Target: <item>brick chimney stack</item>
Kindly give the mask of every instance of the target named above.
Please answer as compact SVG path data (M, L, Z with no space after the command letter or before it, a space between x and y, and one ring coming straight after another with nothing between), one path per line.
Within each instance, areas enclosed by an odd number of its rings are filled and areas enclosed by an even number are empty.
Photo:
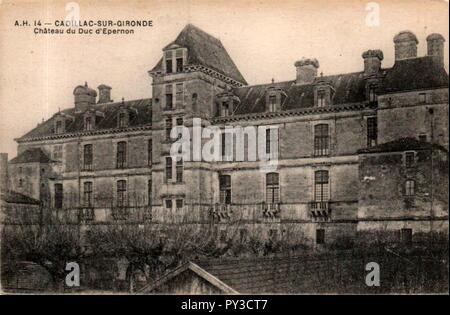
M417 58L417 47L418 41L416 35L409 31L402 31L395 36L393 40L395 45L395 61L399 60L413 58Z
M381 50L366 50L362 55L363 60L364 58L364 74L367 76L374 75L378 74L381 68L381 62L384 58L383 53Z
M444 65L444 44L445 40L443 36L441 34L433 33L426 37L427 43L427 55L430 56L434 56L438 62L442 65Z
M98 104L114 102L111 99L111 87L104 84L102 84L98 86L99 94Z
M313 58L312 59L306 58L302 58L302 59L296 62L295 61L296 73L297 73L296 78L296 84L300 85L304 84L308 84L312 83L317 75L317 72L319 67L319 63L317 59Z

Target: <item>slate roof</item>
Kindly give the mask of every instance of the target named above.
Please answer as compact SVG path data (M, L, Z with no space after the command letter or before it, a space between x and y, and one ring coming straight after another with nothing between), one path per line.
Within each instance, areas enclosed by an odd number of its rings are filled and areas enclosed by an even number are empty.
M426 56L397 61L392 68L380 70L383 77L380 93L402 92L414 90L448 87L448 75L442 65L433 57ZM282 101L282 110L293 110L314 107L314 87L315 83L310 84L296 85L295 80L282 82L233 88L233 93L240 98L240 103L234 111L234 115L256 113L261 113L266 111L266 103L265 92L270 87L281 88L283 92ZM366 102L366 79L363 71L359 72L326 76L316 78L316 80L324 80L331 84L335 91L332 101L332 105L337 105Z
M48 163L53 161L39 148L30 148L20 154L16 157L12 159L9 163L13 164L24 163L33 163L31 162Z
M7 203L22 204L28 204L39 205L40 201L22 194L17 192L12 191L8 191L1 194L0 198Z
M113 129L117 129L117 113L122 105L137 111L137 113L131 109L130 114L129 127L136 127L151 124L152 118L152 114L151 109L152 99L139 99L141 100L124 101L126 102L105 103L93 105L91 108L104 114L104 117L97 117L94 131ZM56 117L57 113L53 117L42 123L19 139L18 141L27 139L54 135L54 124ZM66 114L74 117L74 121L68 120L66 127L66 133L73 133L83 131L84 117L84 112L78 113L75 112L75 108L70 108L61 111L62 114Z
M373 153L394 152L398 152L414 150L426 150L431 148L441 150L445 152L449 152L445 148L437 144L428 142L420 141L416 139L412 138L402 138L389 142L387 142L370 148L366 148L358 150L358 154L365 153Z
M185 25L185 27L173 42L165 47L175 44L188 49L188 57L187 64L192 65L202 65L210 68L220 73L246 85L247 83L223 45L220 40L210 35L192 24ZM151 71L152 72L162 71L162 59L157 64Z

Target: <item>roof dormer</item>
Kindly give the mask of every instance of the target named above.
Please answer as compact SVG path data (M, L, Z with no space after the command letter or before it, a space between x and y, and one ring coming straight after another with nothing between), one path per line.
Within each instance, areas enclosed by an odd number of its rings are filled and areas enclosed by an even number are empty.
M286 96L286 93L279 87L278 87L274 84L274 80L272 80L272 85L271 85L266 89L265 98L266 107L266 111L271 112L276 112L281 110L282 103Z
M54 134L62 134L66 132L66 128L69 124L75 120L75 118L71 115L61 112L59 112L55 114L54 124L53 128Z
M100 119L105 117L103 112L96 110L92 108L88 108L84 113L83 116L83 130L86 131L91 131L95 129L97 124L99 123Z
M125 128L129 126L131 120L133 115L136 116L138 113L137 109L134 108L125 103L124 98L122 98L122 102L117 113L117 127L120 128Z
M225 117L232 115L237 107L239 105L240 101L239 97L234 94L231 90L227 91L216 95L216 99L217 109L216 111L218 116Z
M184 71L184 67L187 63L187 48L180 46L176 44L171 44L163 49L163 70L165 74L180 73Z
M331 82L323 77L323 75L321 72L321 76L315 81L314 86L314 103L316 107L323 107L327 106L332 105L332 101L334 96L335 90Z

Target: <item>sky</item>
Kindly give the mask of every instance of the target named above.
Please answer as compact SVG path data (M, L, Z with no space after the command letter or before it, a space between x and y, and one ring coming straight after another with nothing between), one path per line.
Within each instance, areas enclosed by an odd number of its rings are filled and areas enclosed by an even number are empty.
M0 0L0 152L7 152L10 158L15 157L17 145L14 140L32 129L43 119L47 119L60 109L73 107L73 88L85 82L94 89L101 84L112 86L112 98L116 101L151 97L151 79L147 73L158 61L162 54L161 49L173 40L187 23L191 23L220 39L237 66L249 84L269 83L272 78L276 81L293 80L295 76L294 62L304 57L318 58L323 75L361 71L363 67L362 52L368 49L381 49L384 53L383 67L391 67L394 62L394 45L392 39L400 31L409 30L416 34L419 41L418 56L426 55L426 36L431 33L441 33L445 39L445 65L448 72L448 34L449 13L448 0L406 0L384 1L341 0L251 1L247 0L123 1L76 1L67 8L79 7L80 20L153 20L153 27L135 28L134 34L124 35L35 35L33 26L15 26L15 22L26 20L31 24L36 21L51 23L65 19L72 11L65 11L68 1Z

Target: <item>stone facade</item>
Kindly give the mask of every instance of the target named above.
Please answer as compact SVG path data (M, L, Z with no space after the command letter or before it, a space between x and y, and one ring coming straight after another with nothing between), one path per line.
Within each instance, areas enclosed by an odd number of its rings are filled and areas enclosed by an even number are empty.
M242 229L257 231L263 237L288 237L292 240L303 238L318 243L327 242L342 234L353 235L359 229L366 229L368 219L383 223L392 213L390 208L395 200L395 216L404 217L412 211L402 203L403 172L402 152L369 154L357 152L368 147L375 147L402 138L414 138L439 145L438 167L430 170L426 152L418 151L416 169L421 196L415 204L414 215L421 216L420 229L428 229L435 216L448 223L448 204L442 197L433 201L436 209L431 216L428 211L430 199L446 193L441 191L425 198L423 194L437 185L426 178L430 172L441 178L448 148L448 76L441 64L429 56L417 57L415 52L417 40L413 34L402 32L394 39L396 50L396 63L392 69L382 69L383 53L377 49L363 53L362 72L330 76L317 76L318 60L306 59L296 63L298 77L292 81L255 86L249 86L226 52L220 41L189 24L175 40L163 49L163 57L149 73L152 79L152 100L111 102L111 87L100 85L100 101L95 102L96 92L85 85L74 89L75 107L58 113L19 139L18 158L31 149L40 148L48 157L48 161L33 162L26 178L16 172L27 163L10 163L12 189L18 190L18 180L22 179L31 189L21 191L33 197L43 199L54 208L57 203L56 186L63 196L58 207L70 211L81 211L87 216L85 222L110 222L126 220L139 224L181 221L201 224L241 222ZM259 161L183 162L178 168L176 161L167 162L173 141L167 138L168 127L183 125L193 134L193 118L201 118L204 126L278 127L279 157L276 171L278 182L268 198L268 173L261 170ZM230 197L224 199L220 187L220 177L230 175ZM386 174L381 181L367 182L364 178L373 174ZM420 73L425 78L411 83L405 80ZM326 179L318 185L318 175ZM322 139L318 137L318 129L322 130Z

